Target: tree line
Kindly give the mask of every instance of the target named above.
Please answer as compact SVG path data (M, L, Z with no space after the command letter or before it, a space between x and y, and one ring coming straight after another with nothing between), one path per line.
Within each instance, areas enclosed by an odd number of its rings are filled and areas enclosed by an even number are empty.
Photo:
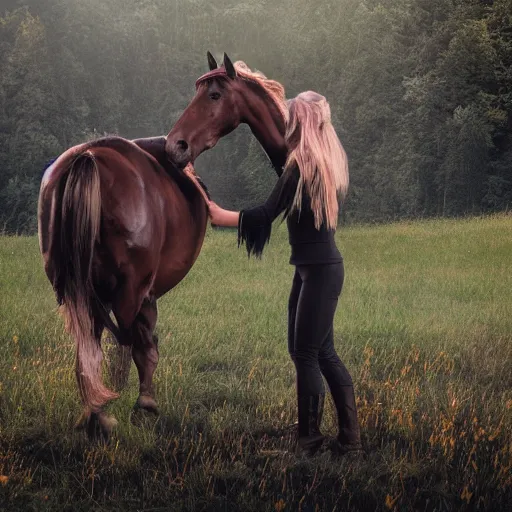
M333 121L349 157L351 185L348 199L342 209L345 220L362 222L433 216L452 216L509 209L512 199L512 0L315 0L209 0L0 0L0 233L32 233L37 229L35 216L40 179L47 163L72 145L110 133L132 138L166 134L193 96L195 79L206 71L206 50L220 58L225 50L234 62L239 59L285 85L288 98L309 89L325 94L331 105ZM275 174L249 129L239 129L197 160L196 167L219 204L232 208L251 206L264 199L275 183Z

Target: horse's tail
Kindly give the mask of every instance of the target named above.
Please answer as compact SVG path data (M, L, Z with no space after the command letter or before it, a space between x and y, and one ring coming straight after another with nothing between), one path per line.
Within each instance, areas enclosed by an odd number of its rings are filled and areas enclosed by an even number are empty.
M81 396L85 406L93 410L97 410L110 400L119 396L105 387L102 380L101 371L102 351L100 341L101 332L93 319L103 317L102 306L94 290L92 272L94 249L100 233L101 211L100 179L98 166L93 154L88 150L75 157L67 173L64 173L57 191L57 209L55 214L61 218L55 219L60 225L60 229L55 229L52 244L53 261L57 263L54 285L58 300L63 306L67 329L76 341L76 375Z

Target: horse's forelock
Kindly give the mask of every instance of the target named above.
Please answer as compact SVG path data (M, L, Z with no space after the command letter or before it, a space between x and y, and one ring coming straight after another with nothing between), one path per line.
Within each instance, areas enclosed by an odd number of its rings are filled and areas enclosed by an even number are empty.
M196 88L197 89L200 84L210 79L217 77L224 76L222 77L227 77L227 75L226 71L223 67L219 67L221 68L218 68L208 72L201 76L197 79L195 84Z

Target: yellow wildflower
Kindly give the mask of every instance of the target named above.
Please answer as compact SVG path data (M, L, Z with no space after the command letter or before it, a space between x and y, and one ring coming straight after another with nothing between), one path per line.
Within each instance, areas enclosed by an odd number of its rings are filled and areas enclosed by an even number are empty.
M385 501L385 505L387 509L392 510L395 506L396 503L399 497L399 494L397 497L393 498L388 494L386 497Z

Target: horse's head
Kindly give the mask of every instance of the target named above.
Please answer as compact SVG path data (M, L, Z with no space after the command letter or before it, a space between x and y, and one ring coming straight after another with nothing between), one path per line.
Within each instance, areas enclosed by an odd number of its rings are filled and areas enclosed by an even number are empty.
M234 65L225 53L222 67L218 67L214 58L208 51L208 60L210 71L196 80L196 94L166 138L166 152L172 163L181 168L194 161L202 152L215 146L219 139L234 130L241 122L236 82L237 75Z
M284 88L280 83L269 79L259 72L252 71L241 61L233 64L225 53L223 65L219 68L212 55L208 51L209 72L199 78L196 82L196 93L193 99L167 137L166 150L168 157L172 163L181 168L193 161L204 151L215 146L219 139L232 131L241 123L247 123L265 150L276 170L279 174L286 159L287 152L284 135L288 110L286 104Z

